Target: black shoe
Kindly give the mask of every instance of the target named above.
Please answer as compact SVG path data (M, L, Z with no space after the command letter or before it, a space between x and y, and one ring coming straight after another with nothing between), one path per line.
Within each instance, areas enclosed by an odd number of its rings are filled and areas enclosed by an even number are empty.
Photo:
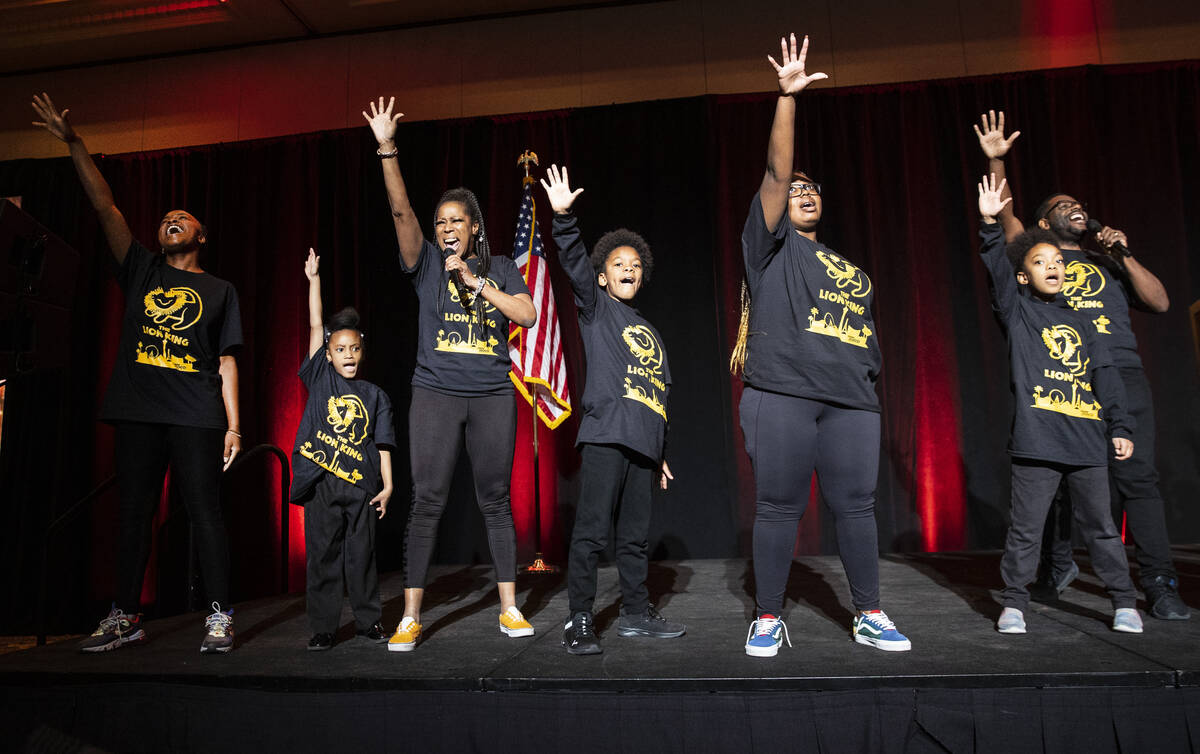
M1056 572L1048 566L1042 571L1037 580L1030 588L1031 599L1036 602L1047 603L1057 601L1063 592L1078 576L1080 572L1077 564L1073 561L1069 561L1068 568Z
M1159 575L1152 580L1144 584L1144 591L1148 607L1149 614L1154 618L1166 620L1187 620L1190 616L1190 609L1182 600L1179 594L1177 581L1173 576Z
M675 638L683 635L686 631L686 626L681 623L668 621L659 614L653 605L647 605L646 609L641 613L621 615L618 620L618 635L625 637L638 636L643 636L655 638Z
M364 638L373 643L382 643L388 641L391 633L383 627L380 622L376 622L371 628L366 631L359 631L357 635Z
M326 651L331 649L334 643L334 636L330 633L316 633L310 640L307 646L307 651Z
M599 654L603 651L599 639L594 630L593 615L589 612L581 611L572 615L565 625L563 635L562 644L570 654L579 655Z

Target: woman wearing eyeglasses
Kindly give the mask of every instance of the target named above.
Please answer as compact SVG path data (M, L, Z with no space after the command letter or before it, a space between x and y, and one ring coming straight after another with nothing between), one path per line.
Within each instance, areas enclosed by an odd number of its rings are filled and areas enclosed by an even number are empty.
M753 534L753 559L756 588L756 616L748 633L744 651L751 656L774 657L788 633L781 616L797 527L807 505L812 474L815 469L823 499L834 517L840 555L850 586L855 615L851 629L855 641L889 651L906 651L912 646L880 609L877 536L874 508L880 440L880 406L874 387L882 363L871 311L873 288L868 276L848 260L817 241L817 229L823 210L820 185L793 167L796 95L827 74L805 72L808 38L798 52L795 35L781 41L781 61L768 57L778 75L779 94L769 141L766 173L751 206L742 239L747 286L753 305L741 328L733 362L740 367L745 385L739 415L756 482L756 510Z

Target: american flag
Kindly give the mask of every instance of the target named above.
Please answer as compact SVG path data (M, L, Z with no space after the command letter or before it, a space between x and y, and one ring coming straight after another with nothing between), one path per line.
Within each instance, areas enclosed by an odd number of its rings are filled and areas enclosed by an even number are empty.
M537 323L529 329L510 324L509 349L512 366L510 376L517 388L533 406L536 398L536 409L543 422L553 430L570 415L571 407L557 310L549 276L547 262L537 224L536 208L532 193L533 181L526 178L517 226L514 248L514 259L526 282L537 310Z

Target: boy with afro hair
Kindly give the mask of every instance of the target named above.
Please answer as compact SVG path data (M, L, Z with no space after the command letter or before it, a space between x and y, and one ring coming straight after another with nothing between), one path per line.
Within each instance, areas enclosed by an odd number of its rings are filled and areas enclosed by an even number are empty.
M571 190L566 168L551 167L542 183L554 212L553 237L560 250L560 259L574 291L587 362L587 372L577 444L581 449L581 490L569 551L567 576L570 614L564 626L563 645L570 654L598 654L603 651L594 627L593 606L596 597L598 559L607 546L610 525L614 528L616 559L623 605L617 626L618 635L672 638L684 635L686 626L664 619L650 603L646 585L652 486L656 475L663 490L672 476L664 456L667 416L665 403L671 383L669 365L658 332L631 304L649 277L653 262L649 246L639 234L623 228L602 235L589 256L570 207L583 189Z

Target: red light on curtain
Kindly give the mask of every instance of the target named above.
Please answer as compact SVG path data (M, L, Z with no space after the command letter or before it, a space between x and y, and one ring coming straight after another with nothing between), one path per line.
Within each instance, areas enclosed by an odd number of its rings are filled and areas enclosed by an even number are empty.
M1092 43L1091 49L1096 50L1096 11L1093 0L1024 0L1022 11L1022 36L1027 40L1033 40L1037 47L1031 54L1031 62L1038 67L1046 68L1065 67L1097 62L1093 55L1081 55L1089 37Z

